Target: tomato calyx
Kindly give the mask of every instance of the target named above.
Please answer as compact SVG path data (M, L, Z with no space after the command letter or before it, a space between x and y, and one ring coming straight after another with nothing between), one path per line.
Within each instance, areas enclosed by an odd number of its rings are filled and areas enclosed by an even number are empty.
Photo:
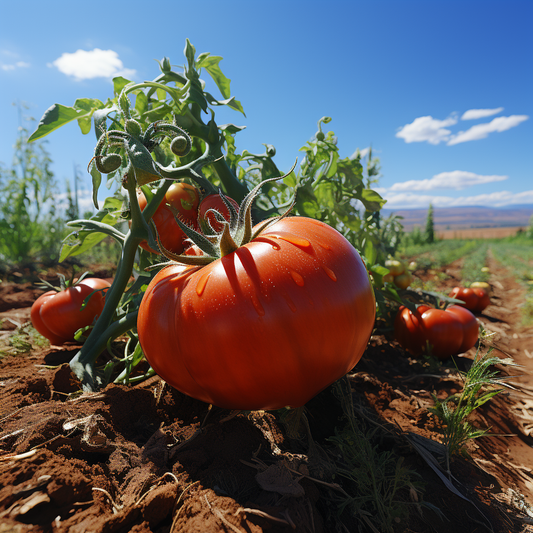
M190 242L202 251L204 255L175 254L164 248L157 232L156 237L158 245L163 255L170 260L170 264L175 263L194 265L205 265L232 253L255 238L262 232L275 223L287 216L294 206L295 199L283 214L266 220L253 231L252 212L253 203L263 185L267 183L283 179L293 171L296 164L283 176L266 179L248 193L237 210L227 196L219 189L219 194L229 213L229 222L217 209L210 209L205 213L211 215L221 229L217 231L207 216L204 227L208 227L208 232L205 234L195 230L185 223L174 213L176 222L185 234ZM153 266L161 267L162 264Z
M69 281L62 273L57 273L59 280L60 285L57 287L53 285L49 282L39 277L40 282L35 285L44 290L52 290L58 292L60 292L72 287L79 285L90 273L87 271L77 278L74 278L74 272Z

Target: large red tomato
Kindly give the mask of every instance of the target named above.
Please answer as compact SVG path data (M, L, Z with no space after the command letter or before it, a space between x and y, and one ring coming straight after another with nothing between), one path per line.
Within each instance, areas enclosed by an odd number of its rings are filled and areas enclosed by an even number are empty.
M458 304L471 311L480 312L484 310L490 303L490 298L488 293L485 289L478 287L471 288L459 287L454 287L450 294L451 297L463 301L465 304Z
M395 320L394 327L395 338L403 347L415 355L419 355L425 352L429 346L432 355L440 359L445 359L453 355L464 352L474 346L478 337L478 328L476 319L468 310L453 305L445 310L432 308L423 304L414 313L405 307L401 306Z
M105 303L104 291L97 292L91 296L85 308L81 310L84 300L94 291L111 287L110 283L105 280L96 278L86 278L77 284L62 291L49 291L40 296L33 304L31 310L31 320L36 330L49 340L53 344L57 345L74 340L74 334L80 328L91 325L102 311Z
M213 209L223 215L226 220L229 220L229 211L227 207L219 194L210 194L203 199L199 205L198 214L200 224L207 219L212 228L217 232L221 231L223 227L221 223L217 221L213 213L207 213L208 210ZM233 199L229 197L226 197L235 208L237 212L239 209L239 204ZM206 233L212 233L207 225L204 229Z
M290 217L278 221L249 243L204 267L169 266L160 271L151 282L141 303L137 324L140 343L147 359L157 373L172 386L193 397L224 408L251 410L301 406L327 386L350 371L361 358L372 331L375 317L375 299L367 271L357 251L340 233L322 222L302 217Z
M186 235L177 224L173 213L169 206L172 206L177 212L181 220L192 227L196 227L198 214L199 194L196 188L186 183L178 182L171 185L157 209L152 218L157 230L162 243L165 248L173 253L180 254L184 251L184 242ZM139 191L138 196L139 205L142 211L146 207L147 203L146 199L143 193ZM153 253L160 253L151 249L145 240L140 245L142 248Z

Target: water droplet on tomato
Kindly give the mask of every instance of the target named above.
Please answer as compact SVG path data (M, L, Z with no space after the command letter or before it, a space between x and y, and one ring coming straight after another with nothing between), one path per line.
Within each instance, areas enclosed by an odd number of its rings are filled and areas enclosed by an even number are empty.
M299 286L304 286L304 279L300 274L295 271L290 271L291 276L295 283Z
M200 278L196 287L196 292L198 296L202 295L204 291L211 272L209 272L205 274Z
M332 247L327 243L323 243L319 242L318 245L327 250L332 250Z
M331 280L336 281L337 281L337 277L333 271L328 267L326 266L322 266L323 269Z
M279 236L277 237L297 246L302 247L310 247L311 243L307 240L296 236L291 235L289 236Z

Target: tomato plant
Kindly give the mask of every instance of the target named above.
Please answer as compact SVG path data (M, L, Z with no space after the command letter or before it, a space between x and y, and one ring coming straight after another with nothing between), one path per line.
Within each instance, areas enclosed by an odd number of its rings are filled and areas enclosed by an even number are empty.
M450 293L450 297L463 301L465 304L458 304L473 312L482 312L490 303L490 297L486 289L482 287L464 288L466 287L454 287Z
M59 261L86 252L109 236L121 245L121 257L113 283L106 296L105 306L87 341L69 364L79 378L85 390L95 390L107 384L114 375L113 366L138 359L136 323L139 303L150 280L155 274L148 270L156 260L145 249L157 250L158 246L153 229L155 223L163 245L172 255L194 257L201 262L207 260L206 250L200 247L199 255L182 254L183 239L192 225L182 207L192 213L196 208L184 206L188 199L180 196L178 205L172 206L173 184L186 182L201 190L202 198L222 192L241 204L256 184L282 174L274 162L275 148L269 144L262 155L236 149L235 137L244 127L229 123L220 125L214 120L222 105L244 114L243 106L230 92L230 81L219 68L220 57L206 53L198 54L187 38L184 53L186 61L183 67L174 68L169 58L162 58L157 76L151 81L137 83L120 76L113 78L113 96L104 101L94 98L80 98L70 107L56 103L45 112L30 141L38 140L75 119L85 135L94 128L97 141L88 169L92 177L94 206L99 210L93 217L69 222L73 230L63 243ZM294 214L325 221L365 254L367 264L384 260L398 242L398 223L379 222L379 211L386 201L371 187L379 173L377 160L369 154L365 172L360 156L341 158L337 139L333 131L323 132L321 126L332 120L325 116L318 121L320 133L301 147L304 154L298 171L293 170L277 183L271 183L263 189L254 209L254 220L258 222L278 215L292 205ZM115 358L97 367L96 360L110 341L127 332L131 342L126 345L124 356ZM214 232L227 225L222 222L228 213L220 203L215 206L219 214L212 222ZM98 202L99 187L107 181L108 188L116 187L114 194L106 198L102 207ZM167 210L172 207L180 212L178 219L186 225L175 224ZM204 72L212 78L212 90L202 77ZM125 218L130 224L124 233L121 229ZM214 238L211 228L204 228L210 239ZM396 238L388 238L390 228L394 228ZM164 234L172 235L174 242L167 242ZM295 187L300 193L293 198Z
M39 297L31 307L31 320L36 330L49 340L53 344L63 344L68 341L74 340L74 335L78 329L92 325L103 310L105 301L105 291L100 290L110 288L110 283L105 280L97 278L86 278L68 287L64 287L61 291L54 290L48 291ZM91 295L87 303L83 308L84 300L94 291L98 291Z
M425 305L420 305L415 312L401 305L395 319L394 326L395 339L406 349L416 355L420 355L429 348L431 354L440 359L445 359L458 353L462 353L474 346L478 338L478 327L476 319L468 310L455 306L451 306L445 310L435 308Z
M301 406L324 388L348 372L359 360L368 342L375 320L375 299L366 269L357 252L343 236L325 223L303 217L289 217L276 222L250 241L203 267L177 265L164 268L152 280L141 303L137 324L140 343L149 362L162 379L186 394L224 408L253 410Z

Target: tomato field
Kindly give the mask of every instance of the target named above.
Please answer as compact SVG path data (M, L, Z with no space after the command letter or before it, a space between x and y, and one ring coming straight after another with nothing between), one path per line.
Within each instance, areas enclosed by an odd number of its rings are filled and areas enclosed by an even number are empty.
M3 228L20 227L21 242L0 242L3 264L0 288L0 531L177 533L182 532L371 532L412 533L460 531L533 532L533 379L533 254L533 227L505 240L435 239L431 223L425 235L404 233L400 218L379 213L385 202L374 188L379 175L379 161L370 154L341 158L329 116L318 119L316 134L302 146L303 159L282 173L275 164L276 149L267 143L261 155L235 149L239 126L214 121L219 105L244 114L214 56L199 54L187 39L185 50L186 65L178 73L164 57L155 80L138 84L117 76L109 101L82 98L69 107L57 103L46 111L25 148L75 119L83 134L96 134L94 155L88 156L96 214L68 219L38 218L38 210L26 210L27 188L22 187L17 212L2 204ZM200 74L209 74L221 94L220 100L207 91ZM97 193L105 180L111 192L102 204ZM59 241L44 239L54 227Z

